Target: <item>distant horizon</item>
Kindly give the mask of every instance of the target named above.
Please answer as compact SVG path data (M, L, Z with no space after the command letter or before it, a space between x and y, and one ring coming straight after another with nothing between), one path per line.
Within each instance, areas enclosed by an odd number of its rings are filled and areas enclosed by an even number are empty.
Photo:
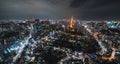
M45 17L28 17L26 16L24 17L25 16L17 18L15 17L9 17L11 18L6 17L2 18L0 16L0 20L25 20L38 19L48 20L52 19L53 20L57 20L70 19L71 17L71 16L64 18L66 17L59 17L61 18L57 17L58 18L50 17L51 18ZM91 21L104 21L105 20L110 21L114 20L112 21L120 21L120 19L117 19L113 17L114 18L108 18L110 19L106 18L102 19L96 18L97 19L86 18L88 19L84 18L79 18L74 16L75 21L76 20L80 20Z

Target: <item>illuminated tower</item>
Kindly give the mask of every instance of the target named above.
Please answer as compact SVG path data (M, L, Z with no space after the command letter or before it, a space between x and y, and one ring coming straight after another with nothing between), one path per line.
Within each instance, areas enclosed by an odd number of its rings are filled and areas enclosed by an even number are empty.
M73 28L73 15L70 20L70 22L69 27L72 28Z

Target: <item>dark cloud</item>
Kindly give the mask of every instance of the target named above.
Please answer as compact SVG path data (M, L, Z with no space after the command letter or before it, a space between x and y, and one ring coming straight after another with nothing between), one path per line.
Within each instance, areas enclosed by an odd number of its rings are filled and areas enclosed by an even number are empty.
M120 0L0 0L0 19L19 18L26 18L30 17L30 18L34 17L47 18L67 18L73 15L74 16L79 19L86 19L84 20L88 19L91 20L98 19L96 20L109 19L120 19L120 11L119 13L120 9L119 7L120 5Z
M83 19L87 18L88 19L98 19L99 20L104 19L102 20L107 19L111 19L109 20L113 19L111 20L118 19L119 21L120 17L120 11L119 13L120 9L120 8L118 8L120 5L120 0L90 0L92 1L88 0L85 0L85 2L82 0L76 0L72 1L69 7L72 9L76 9L81 12L77 12L77 16L81 17ZM82 5L79 5L81 4L82 2ZM77 3L78 5L76 5ZM81 14L82 12L82 16ZM79 4L78 3L79 1ZM72 5L74 6L71 6Z
M76 8L83 5L88 1L86 0L72 0L70 4L70 7L75 8Z

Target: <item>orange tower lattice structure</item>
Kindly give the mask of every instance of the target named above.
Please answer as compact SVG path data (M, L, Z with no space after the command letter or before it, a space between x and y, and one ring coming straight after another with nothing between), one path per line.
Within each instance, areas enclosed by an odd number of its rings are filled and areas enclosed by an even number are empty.
M69 27L72 28L73 28L73 19L74 21L73 17L73 15L70 20L70 22Z

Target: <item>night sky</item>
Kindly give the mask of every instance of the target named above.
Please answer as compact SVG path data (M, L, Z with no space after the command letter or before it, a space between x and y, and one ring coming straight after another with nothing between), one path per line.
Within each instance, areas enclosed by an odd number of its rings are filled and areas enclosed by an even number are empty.
M70 18L72 16L73 16L77 19L88 20L120 20L120 0L0 0L0 19L17 19L38 18L45 18L43 19L48 18L55 19Z

